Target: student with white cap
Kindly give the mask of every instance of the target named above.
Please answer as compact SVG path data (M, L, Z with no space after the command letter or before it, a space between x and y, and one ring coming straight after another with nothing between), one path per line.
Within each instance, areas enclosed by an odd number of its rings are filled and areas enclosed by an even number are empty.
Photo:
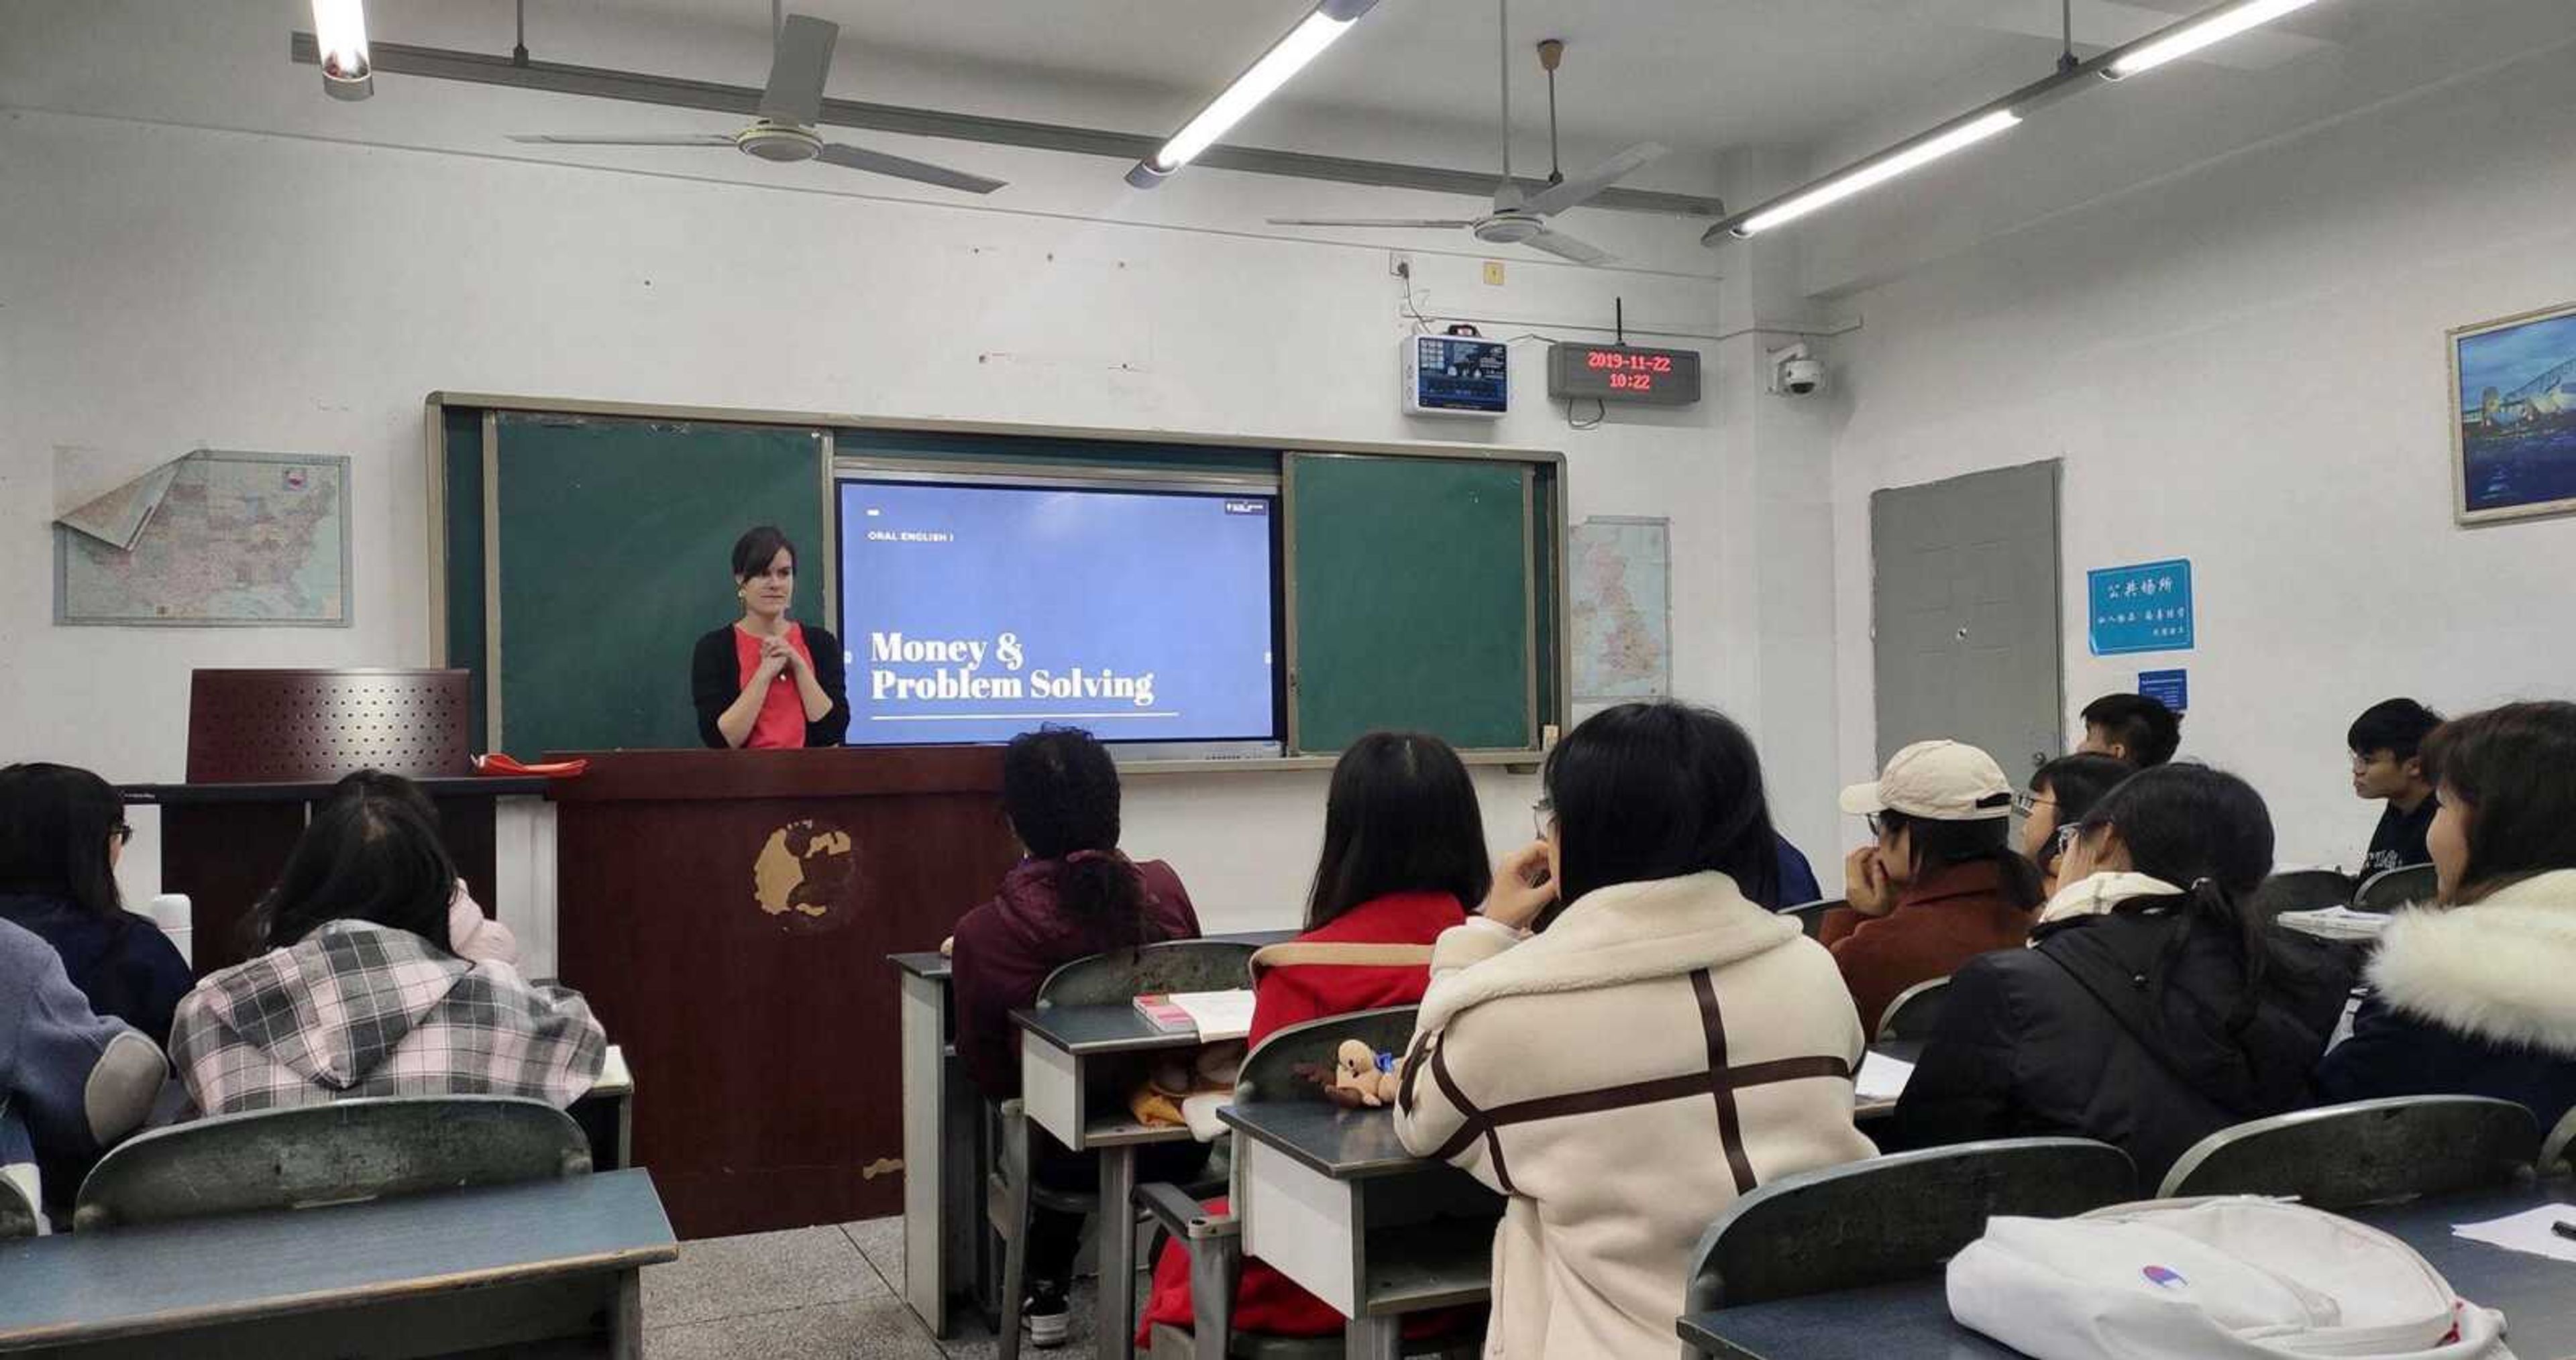
M1845 788L1839 801L1844 813L1866 817L1876 841L1853 851L1846 862L1846 906L1829 912L1818 935L1835 957L1866 1029L1874 1033L1888 1004L1913 984L1947 976L1977 954L2023 945L2042 895L2038 871L2008 844L2014 789L1997 763L1980 748L1946 739L1910 744L1890 759L1879 779Z

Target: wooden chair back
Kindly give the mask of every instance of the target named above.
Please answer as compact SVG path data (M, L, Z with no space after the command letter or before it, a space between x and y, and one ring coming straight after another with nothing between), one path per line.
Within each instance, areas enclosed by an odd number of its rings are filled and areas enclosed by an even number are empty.
M1693 1313L1921 1277L1981 1235L1992 1214L2061 1218L2135 1198L2136 1174L2130 1159L2117 1148L2085 1138L1998 1139L1890 1155L1789 1176L1745 1194L1703 1235L1692 1257L1683 1312Z
M2237 1194L2292 1196L2313 1207L2329 1210L2512 1183L2537 1162L2542 1137L2531 1111L2516 1103L2475 1096L2412 1096L2360 1101L2248 1121L2211 1134L2189 1149L2164 1177L2158 1198Z
M372 1097L204 1119L146 1132L108 1152L82 1184L73 1213L76 1232L243 1212L296 1209L435 1191L589 1174L593 1166L587 1140L572 1118L542 1101L502 1096Z

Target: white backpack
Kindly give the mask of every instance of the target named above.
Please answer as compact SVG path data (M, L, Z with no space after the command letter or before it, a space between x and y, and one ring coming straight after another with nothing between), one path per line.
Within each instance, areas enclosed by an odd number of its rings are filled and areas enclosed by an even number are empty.
M2284 1357L2369 1357L2373 1360L2510 1360L2498 1314L2463 1301L2419 1253L2386 1233L2321 1211L2277 1199L2229 1197L2139 1202L2056 1220L1998 1216L1947 1267L1947 1301L1956 1320L2038 1360L2280 1360Z

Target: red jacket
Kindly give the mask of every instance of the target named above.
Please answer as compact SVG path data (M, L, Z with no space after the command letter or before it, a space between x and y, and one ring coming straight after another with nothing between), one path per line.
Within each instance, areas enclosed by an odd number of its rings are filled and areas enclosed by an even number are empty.
M1256 999L1248 1040L1253 1048L1279 1029L1330 1016L1419 1003L1428 989L1431 947L1443 930L1463 923L1466 915L1457 900L1441 892L1395 893L1359 905L1324 926L1258 952L1253 959ZM1237 1330L1281 1336L1329 1336L1341 1333L1345 1318L1321 1300L1256 1259L1244 1261L1233 1320ZM1186 1250L1174 1243L1156 1263L1151 1296L1140 1321L1137 1345L1145 1348L1156 1323L1190 1329L1194 1317ZM1437 1329L1448 1321L1447 1313L1432 1313L1408 1321L1408 1336ZM1211 1210L1226 1213L1227 1201L1217 1200Z
M1886 1007L1910 985L1949 976L1974 956L2024 945L2036 912L2015 907L2001 895L2001 868L1991 859L1942 866L1901 892L1897 906L1884 917L1872 918L1846 907L1827 913L1818 937L1832 952L1850 990L1866 1033L1875 1035Z
M1021 1092L1017 1037L1009 1012L1034 1005L1041 983L1059 966L1107 950L1093 923L1062 913L1056 898L1057 861L1023 861L1007 874L995 898L967 912L954 930L952 990L959 1057L973 1080L988 1097L997 1101L1015 1097ZM1136 863L1147 892L1148 942L1196 938L1202 933L1192 903L1174 871L1160 860Z

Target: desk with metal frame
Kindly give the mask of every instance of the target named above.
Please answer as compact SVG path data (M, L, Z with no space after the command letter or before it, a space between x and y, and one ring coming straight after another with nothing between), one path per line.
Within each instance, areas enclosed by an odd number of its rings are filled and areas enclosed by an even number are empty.
M1676 1324L1681 1339L1696 1353L1726 1360L1883 1360L1897 1356L1927 1360L2007 1360L2020 1354L1952 1320L1942 1275L1936 1273L1913 1281L1788 1299L1683 1317ZM2345 1216L2391 1233L2423 1255L2464 1300L2505 1314L2508 1342L2519 1356L2576 1356L2576 1265L2454 1236L2453 1225L2498 1218L2547 1204L2576 1200L2576 1187L2563 1181L2534 1187L2509 1188L2352 1211Z

